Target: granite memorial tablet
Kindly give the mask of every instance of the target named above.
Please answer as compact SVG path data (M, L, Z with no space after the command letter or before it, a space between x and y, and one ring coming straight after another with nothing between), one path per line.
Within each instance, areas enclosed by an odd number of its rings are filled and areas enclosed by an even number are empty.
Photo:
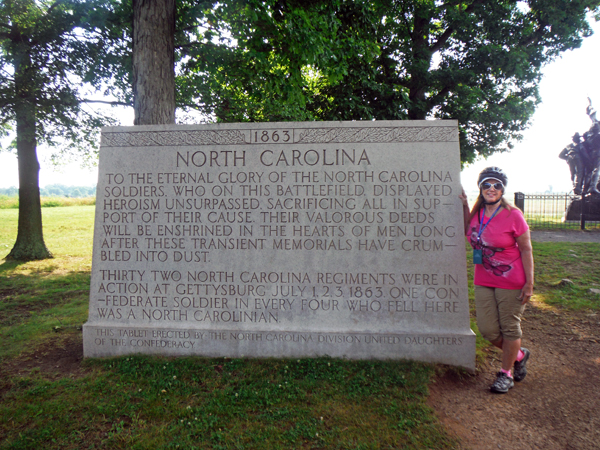
M350 358L405 358L475 368L475 336L470 329L462 213L458 132L456 121L385 121L373 122L244 123L183 126L144 126L105 128L102 133L96 211L89 319L84 326L84 352L86 357L122 355L135 353L240 357L305 357L325 355Z

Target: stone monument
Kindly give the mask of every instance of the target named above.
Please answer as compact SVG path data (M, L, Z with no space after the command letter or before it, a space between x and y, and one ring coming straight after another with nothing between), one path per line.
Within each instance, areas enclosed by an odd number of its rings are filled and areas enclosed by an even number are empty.
M327 356L349 358L410 359L475 368L475 336L470 329L462 213L458 132L456 121L380 121L360 122L254 123L181 126L145 126L104 128L102 133L90 297L89 320L84 326L84 353L87 358L130 354L191 355L238 357L298 357Z

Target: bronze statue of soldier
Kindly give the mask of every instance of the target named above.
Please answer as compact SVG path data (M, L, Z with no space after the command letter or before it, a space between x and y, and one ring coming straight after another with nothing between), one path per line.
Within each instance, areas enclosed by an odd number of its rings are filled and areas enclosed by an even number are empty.
M583 142L579 133L574 134L572 140L573 142L563 149L559 155L559 157L568 163L571 174L571 180L573 184L573 190L576 195L585 195L589 193L600 195L600 191L597 186L600 182L600 123L596 118L596 112L592 105L591 99L588 98L589 104L586 109L586 113L590 118L592 125L588 131L584 133Z
M572 138L573 142L566 147L559 155L559 158L566 160L569 166L575 194L579 195L583 193L586 186L586 178L588 178L588 172L587 168L590 167L590 160L586 150L582 144L579 133L575 133Z
M586 191L600 195L600 191L598 189L598 184L600 181L600 123L595 122L588 132L584 133L584 139L583 146L590 159L590 181L588 184L588 188Z

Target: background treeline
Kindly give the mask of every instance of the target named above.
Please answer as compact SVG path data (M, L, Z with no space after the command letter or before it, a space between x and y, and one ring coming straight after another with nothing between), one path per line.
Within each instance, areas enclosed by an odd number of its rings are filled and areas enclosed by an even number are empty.
M40 188L40 195L44 197L54 197L77 198L95 197L96 193L96 186L68 186L60 184L52 184L42 188ZM13 186L8 188L0 188L0 196L13 197L18 197L18 188Z

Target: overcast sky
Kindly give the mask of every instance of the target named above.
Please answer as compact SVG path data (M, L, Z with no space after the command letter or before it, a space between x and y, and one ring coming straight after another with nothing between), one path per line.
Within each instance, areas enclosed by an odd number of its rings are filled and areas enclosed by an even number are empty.
M591 123L585 112L589 96L600 115L600 24L592 22L596 34L585 40L581 48L563 54L562 58L547 66L540 87L542 102L535 113L531 127L524 134L524 139L509 152L494 155L486 160L478 161L464 170L461 175L463 185L467 191L475 190L478 173L485 167L493 165L503 168L509 177L508 192L522 192L531 193L551 191L556 192L567 192L571 190L570 173L566 162L557 158L560 151L571 142L571 136L576 132L582 133L588 130ZM40 187L55 184L78 186L93 186L97 180L97 170L83 170L76 164L54 168L42 147L38 149L41 166L40 177ZM17 164L16 155L1 151L0 156L0 187L18 186ZM120 115L123 125L133 125L133 111L124 109Z
M499 166L505 170L509 178L508 191L529 193L544 192L551 189L555 192L567 192L572 190L569 170L565 161L558 158L560 151L571 142L571 138L576 131L581 134L589 129L591 122L586 113L589 96L596 110L600 111L600 23L592 22L595 34L584 41L581 48L563 54L562 58L548 65L544 71L544 77L540 85L540 91L542 102L534 115L532 125L524 134L524 140L516 145L510 152L493 155L486 160L479 161L464 170L461 176L463 185L466 190L476 189L477 176L482 169L489 166Z

